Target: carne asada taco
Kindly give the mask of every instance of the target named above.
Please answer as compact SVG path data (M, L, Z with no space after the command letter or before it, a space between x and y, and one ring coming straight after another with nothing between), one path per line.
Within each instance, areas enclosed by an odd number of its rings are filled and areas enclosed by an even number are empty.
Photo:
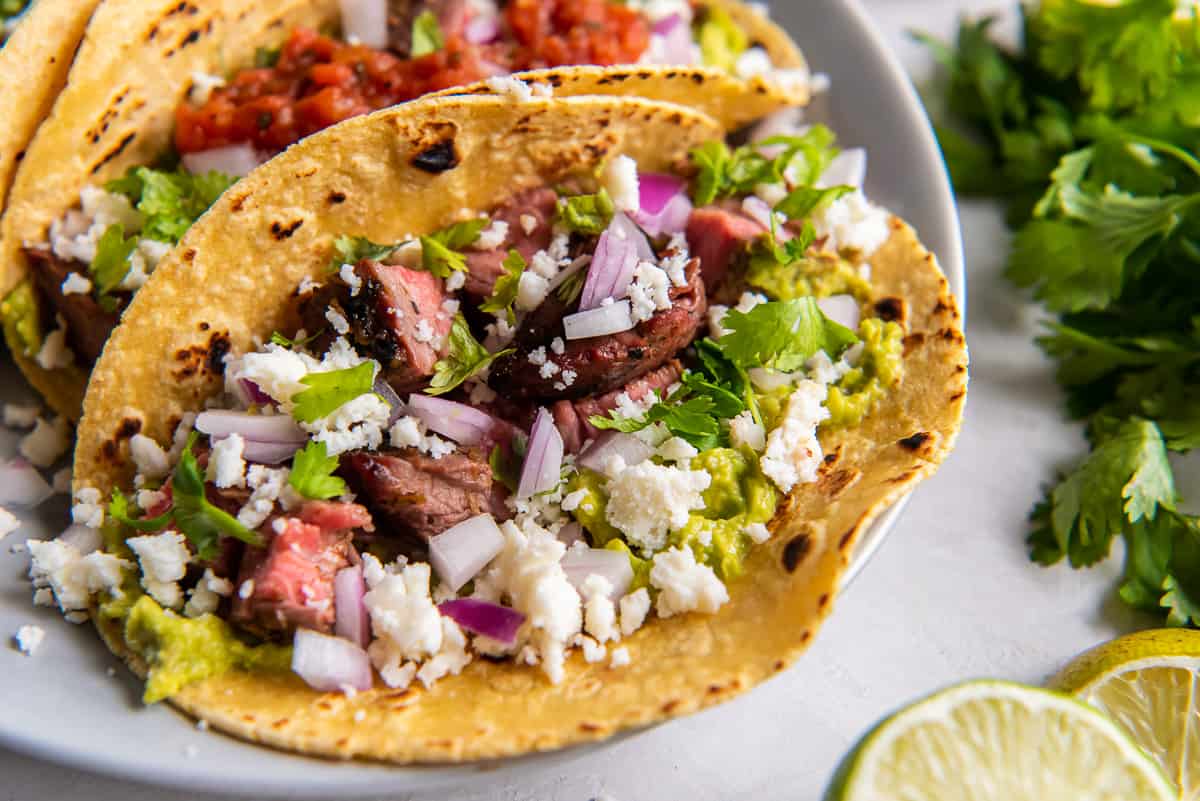
M862 196L860 154L838 154L827 128L797 129L730 150L713 120L682 107L631 98L510 99L483 97L430 98L340 124L289 150L230 190L185 236L133 301L94 370L76 447L74 525L62 539L28 543L38 600L94 621L110 647L147 680L146 701L165 699L212 726L248 739L306 753L405 762L501 757L600 738L727 699L785 668L805 648L826 614L857 536L883 508L935 470L956 439L966 387L966 350L948 283L909 227Z
M449 87L489 79L494 90L523 94L573 88L552 73L534 88L502 77L515 71L584 63L600 65L639 63L637 71L612 66L600 76L619 91L697 106L735 127L786 105L807 102L811 75L787 36L763 16L728 0L670 0L645 4L606 0L512 0L499 8L494 0L430 0L423 2L296 0L267 4L236 0L199 4L162 0L106 0L97 11L67 87L31 147L14 186L11 210L0 227L0 304L7 341L28 378L62 414L77 418L87 375L123 308L166 251L223 190L267 157L335 122ZM661 65L694 65L695 83L665 79L674 69Z

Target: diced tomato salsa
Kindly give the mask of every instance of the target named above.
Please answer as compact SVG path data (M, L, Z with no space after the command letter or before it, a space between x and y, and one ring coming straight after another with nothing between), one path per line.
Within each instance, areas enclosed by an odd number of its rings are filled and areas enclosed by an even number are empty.
M204 105L182 104L176 111L175 146L181 154L247 142L264 151L275 152L332 124L439 90L518 70L576 64L606 65L635 62L649 45L650 24L638 13L612 0L511 0L504 12L504 33L497 43L476 45L451 32L442 49L418 58L402 59L389 52L346 43L301 27L294 30L274 66L246 70L236 75L226 86L214 91Z

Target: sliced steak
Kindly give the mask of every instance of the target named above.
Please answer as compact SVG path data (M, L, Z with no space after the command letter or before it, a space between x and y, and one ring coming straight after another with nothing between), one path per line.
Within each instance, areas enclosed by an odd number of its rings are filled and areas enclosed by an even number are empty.
M61 316L66 324L68 343L79 365L91 365L98 359L104 345L120 319L120 311L106 312L91 294L63 294L62 284L73 271L86 276L88 272L87 264L60 259L50 250L29 248L24 251L31 264L31 275L43 305ZM46 330L53 330L53 317L48 315L41 323Z
M333 277L327 285L302 300L301 314L308 331L327 331L323 342L315 343L318 348L332 340L331 326L326 313L331 307L348 320L350 329L346 336L360 354L377 360L383 365L385 378L399 393L421 389L433 374L435 363L446 353L446 339L453 318L441 306L448 299L442 280L427 272L365 259L354 266L354 271L360 282L356 295L339 276Z
M567 341L563 354L554 354L547 339L538 344L546 347L547 360L559 368L549 377L543 377L541 366L529 360L530 352L536 348L528 344L521 344L514 353L499 359L491 367L489 384L496 392L511 399L536 399L543 400L576 399L608 393L660 367L691 343L703 321L707 307L705 286L700 276L699 259L692 259L686 267L687 285L671 288L672 306L637 325L634 329L609 336ZM562 371L574 372L574 380L568 384L562 377Z
M605 416L618 406L617 397L625 392L632 401L641 401L653 392L663 393L667 387L676 382L682 373L682 365L676 358L619 389L601 395L573 401L561 399L550 408L556 425L562 435L567 452L578 452L586 441L596 437L599 431L589 422L589 418L595 415Z
M515 248L528 263L534 254L549 247L552 240L552 228L556 213L557 194L552 188L542 187L521 192L491 213L491 220L507 222L508 228L506 240L502 245L490 251L467 252L468 277L464 289L470 295L478 299L485 299L492 294L496 280L504 274L503 263L510 250ZM522 217L532 218L533 223L527 233L521 221Z
M306 502L300 507L299 516L302 522L328 530L362 530L368 532L374 531L372 517L365 507L356 503L311 500Z
M484 513L491 513L499 519L505 519L508 515L501 496L499 505L493 491L493 475L485 454L478 451L457 451L435 460L412 449L384 451L357 451L342 455L340 473L379 522L381 533L424 541L469 518Z
M423 12L427 10L433 11L437 18L444 38L458 37L462 35L468 19L468 0L388 0L388 48L402 58L409 58L412 48L412 29L414 20Z
M298 627L329 633L335 621L334 579L338 570L353 562L352 531L348 529L329 529L292 517L285 517L279 533L272 522L260 529L267 542L263 548L245 548L238 579L238 588L232 604L231 621L247 630L264 636L291 633Z
M735 204L706 206L693 210L688 222L686 233L690 252L701 261L702 276L711 296L715 295L734 262L745 252L747 244L768 232L762 224L742 213Z

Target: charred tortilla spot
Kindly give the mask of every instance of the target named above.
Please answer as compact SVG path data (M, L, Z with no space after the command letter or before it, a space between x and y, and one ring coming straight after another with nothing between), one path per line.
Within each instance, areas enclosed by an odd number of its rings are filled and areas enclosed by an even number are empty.
M557 88L561 86L563 82L562 77L556 74L549 74L546 79L547 81L552 87Z
M602 726L588 721L584 721L579 724L579 731L587 733L594 733L602 731Z
M245 201L249 198L250 194L244 194L231 198L231 210L236 213L242 211L244 207Z
M700 73L694 73L690 76L693 82L699 85L703 84L705 81L705 76Z
M794 572L806 556L811 548L811 537L807 534L800 534L789 541L785 546L782 553L782 563L785 569L790 573Z
M289 718L281 718L272 722L271 726L275 729L279 729L283 728L289 724Z
M101 453L103 458L108 461L116 463L119 451L119 446L117 442L113 440L108 440L103 443L101 447Z
M924 344L926 339L925 334L921 332L917 332L907 336L902 340L903 346L903 352L906 357L914 350Z
M829 603L830 599L830 595L827 593L823 593L818 600L818 609L823 610Z
M141 419L133 417L128 417L122 420L122 421L114 435L114 440L130 439L141 431L143 423Z
M296 178L298 179L310 177L315 174L316 174L318 170L317 167L311 167L297 173Z
M899 440L898 444L902 447L906 449L914 452L919 450L931 439L931 435L925 432L918 432Z
M91 169L90 173L94 175L97 172L106 164L120 156L122 153L136 137L136 133L130 132Z
M965 396L965 390L960 390L949 397L950 402L955 402L959 400Z
M454 140L450 138L432 145L419 152L412 158L411 162L414 167L430 174L438 174L453 169L458 165L460 160L457 153Z
M889 483L896 484L902 484L907 482L917 474L918 470L914 469L905 472L888 480Z
M786 663L783 659L775 661L774 668L777 671L782 671L786 667Z
M317 708L326 711L332 711L333 706L330 702L326 700L322 700L316 704Z
M303 224L303 220L295 220L285 225L277 221L272 222L270 230L273 237L277 242L291 237Z
M861 476L860 471L849 469L842 469L828 472L819 479L818 488L821 493L832 499L837 497L856 482Z
M839 545L838 546L839 550L845 550L848 546L857 532L858 526L856 525L845 533L839 541Z
M719 694L723 692L725 688L719 684L710 684L707 689L708 694L713 695Z
M887 322L903 322L905 318L906 314L905 302L901 298L895 297L887 297L876 302L874 309L879 318Z
M327 198L327 202L331 205L337 205L343 203L347 198L345 193L338 191L332 191Z
M229 353L231 346L229 338L227 334L214 334L210 342L208 364L210 372L216 375L223 375L225 367L225 356Z
M200 39L201 33L199 30L191 30L185 37L180 45L180 50L196 42Z
M193 262L198 252L193 248L188 248L183 251L182 256L183 260L187 262Z
M201 322L198 327L200 331L208 331L210 328L210 324L206 322Z
M349 743L349 737L341 737L334 743L337 748L343 749L347 747Z
M661 709L664 714L670 714L680 705L681 701L678 699L672 699L663 704Z

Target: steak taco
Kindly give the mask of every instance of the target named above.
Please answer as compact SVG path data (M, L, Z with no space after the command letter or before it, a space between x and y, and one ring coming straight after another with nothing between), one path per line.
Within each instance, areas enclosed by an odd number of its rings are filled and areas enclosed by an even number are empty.
M435 91L486 79L494 90L522 96L531 92L587 93L590 87L543 74L535 87L505 78L510 72L575 64L613 65L640 62L636 70L610 66L595 78L621 92L695 105L733 126L808 99L810 73L790 40L764 16L727 0L674 0L644 4L605 0L512 0L500 7L492 0L362 1L296 0L266 4L237 0L198 4L162 0L107 0L98 8L62 96L32 145L14 186L11 208L0 227L0 309L8 342L25 374L59 412L77 418L88 371L128 301L170 247L225 188L266 158L330 124ZM694 83L665 79L674 69L660 65L694 65Z
M28 543L38 600L95 623L108 645L146 680L145 701L167 700L209 725L248 739L306 753L399 762L479 759L554 748L696 710L739 693L790 665L825 618L858 534L889 504L935 470L956 439L966 388L966 349L945 277L909 227L863 197L858 154L839 154L827 128L797 128L730 149L713 119L682 107L634 98L430 98L346 122L310 138L248 176L187 232L130 306L92 374L75 457L75 524L61 539Z

